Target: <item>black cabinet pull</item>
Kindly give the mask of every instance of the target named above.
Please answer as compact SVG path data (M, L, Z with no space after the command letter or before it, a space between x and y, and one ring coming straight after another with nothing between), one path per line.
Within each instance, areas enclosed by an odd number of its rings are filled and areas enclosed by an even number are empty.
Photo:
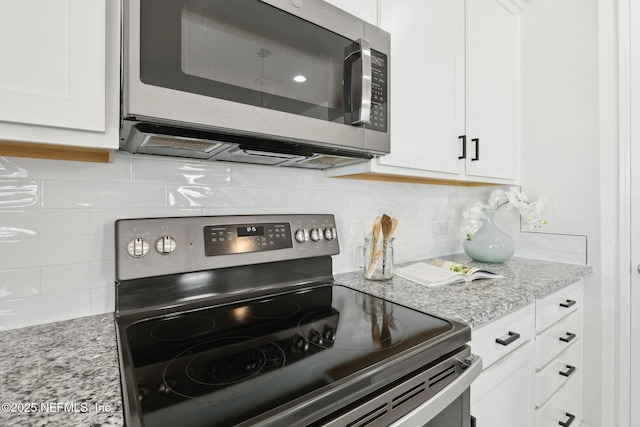
M562 341L568 343L571 341L576 338L576 334L568 332L566 333L566 337L561 337L559 338L561 342Z
M575 419L575 415L571 414L567 412L567 413L564 414L569 418L565 422L561 421L559 421L559 425L563 426L564 427L568 427L572 424Z
M571 300L567 299L565 303L560 303L560 306L566 308L568 308L576 304L576 302L575 300Z
M559 374L562 376L568 377L572 375L575 372L576 368L575 366L567 365L566 364L567 371L559 371Z
M459 159L466 159L466 146L467 148L466 139L466 135L463 135L458 137L459 141L461 138L462 142L462 155L457 158Z
M507 346L515 341L520 338L520 334L510 331L508 333L509 337L505 340L499 339L501 338L496 338L495 342L502 345Z
M470 418L470 427L476 427L476 419L475 417L471 415Z
M471 140L471 141L475 143L475 157L471 158L471 161L475 161L479 160L479 138L475 138Z

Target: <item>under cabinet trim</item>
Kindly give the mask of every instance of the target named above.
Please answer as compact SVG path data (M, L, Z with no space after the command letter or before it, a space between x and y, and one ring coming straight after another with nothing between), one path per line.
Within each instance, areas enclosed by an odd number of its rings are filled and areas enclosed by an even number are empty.
M57 145L0 140L0 156L22 157L47 159L105 163L111 163L114 150L109 149L82 147Z

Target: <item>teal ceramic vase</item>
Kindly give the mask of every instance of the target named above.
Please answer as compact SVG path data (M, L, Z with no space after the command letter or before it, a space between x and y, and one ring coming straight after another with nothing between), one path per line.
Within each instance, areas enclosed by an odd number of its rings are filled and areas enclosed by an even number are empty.
M488 218L483 219L483 224L479 230L471 237L471 240L464 240L463 247L466 254L475 261L490 263L500 263L505 261L512 257L515 250L515 244L513 238L508 234L497 227L494 222L494 216L497 211L488 209L483 211Z

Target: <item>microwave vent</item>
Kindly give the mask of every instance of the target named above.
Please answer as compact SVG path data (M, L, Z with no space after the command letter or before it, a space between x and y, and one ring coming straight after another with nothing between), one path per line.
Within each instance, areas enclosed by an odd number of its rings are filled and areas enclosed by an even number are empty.
M303 160L295 165L301 167L317 169L324 169L356 163L365 161L365 159L357 158L353 158L342 156L326 155L320 154L311 158Z
M150 147L158 148L163 147L170 148L193 151L204 153L209 153L223 145L219 142L183 139L178 139L156 136L150 136L144 144L145 147L152 148Z

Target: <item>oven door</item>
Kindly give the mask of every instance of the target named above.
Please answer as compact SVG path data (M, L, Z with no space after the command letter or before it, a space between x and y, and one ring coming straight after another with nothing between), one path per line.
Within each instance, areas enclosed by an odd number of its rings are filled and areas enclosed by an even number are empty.
M474 427L472 423L470 412L470 386L473 380L479 375L482 370L482 361L479 356L475 356L462 375L461 375L437 394L405 416L391 424L392 427Z
M125 118L177 126L184 125L200 129L299 142L311 142L324 146L388 153L387 111L388 103L387 83L389 44L388 34L322 1L296 2L287 0L127 0L124 7L123 58L123 114Z

